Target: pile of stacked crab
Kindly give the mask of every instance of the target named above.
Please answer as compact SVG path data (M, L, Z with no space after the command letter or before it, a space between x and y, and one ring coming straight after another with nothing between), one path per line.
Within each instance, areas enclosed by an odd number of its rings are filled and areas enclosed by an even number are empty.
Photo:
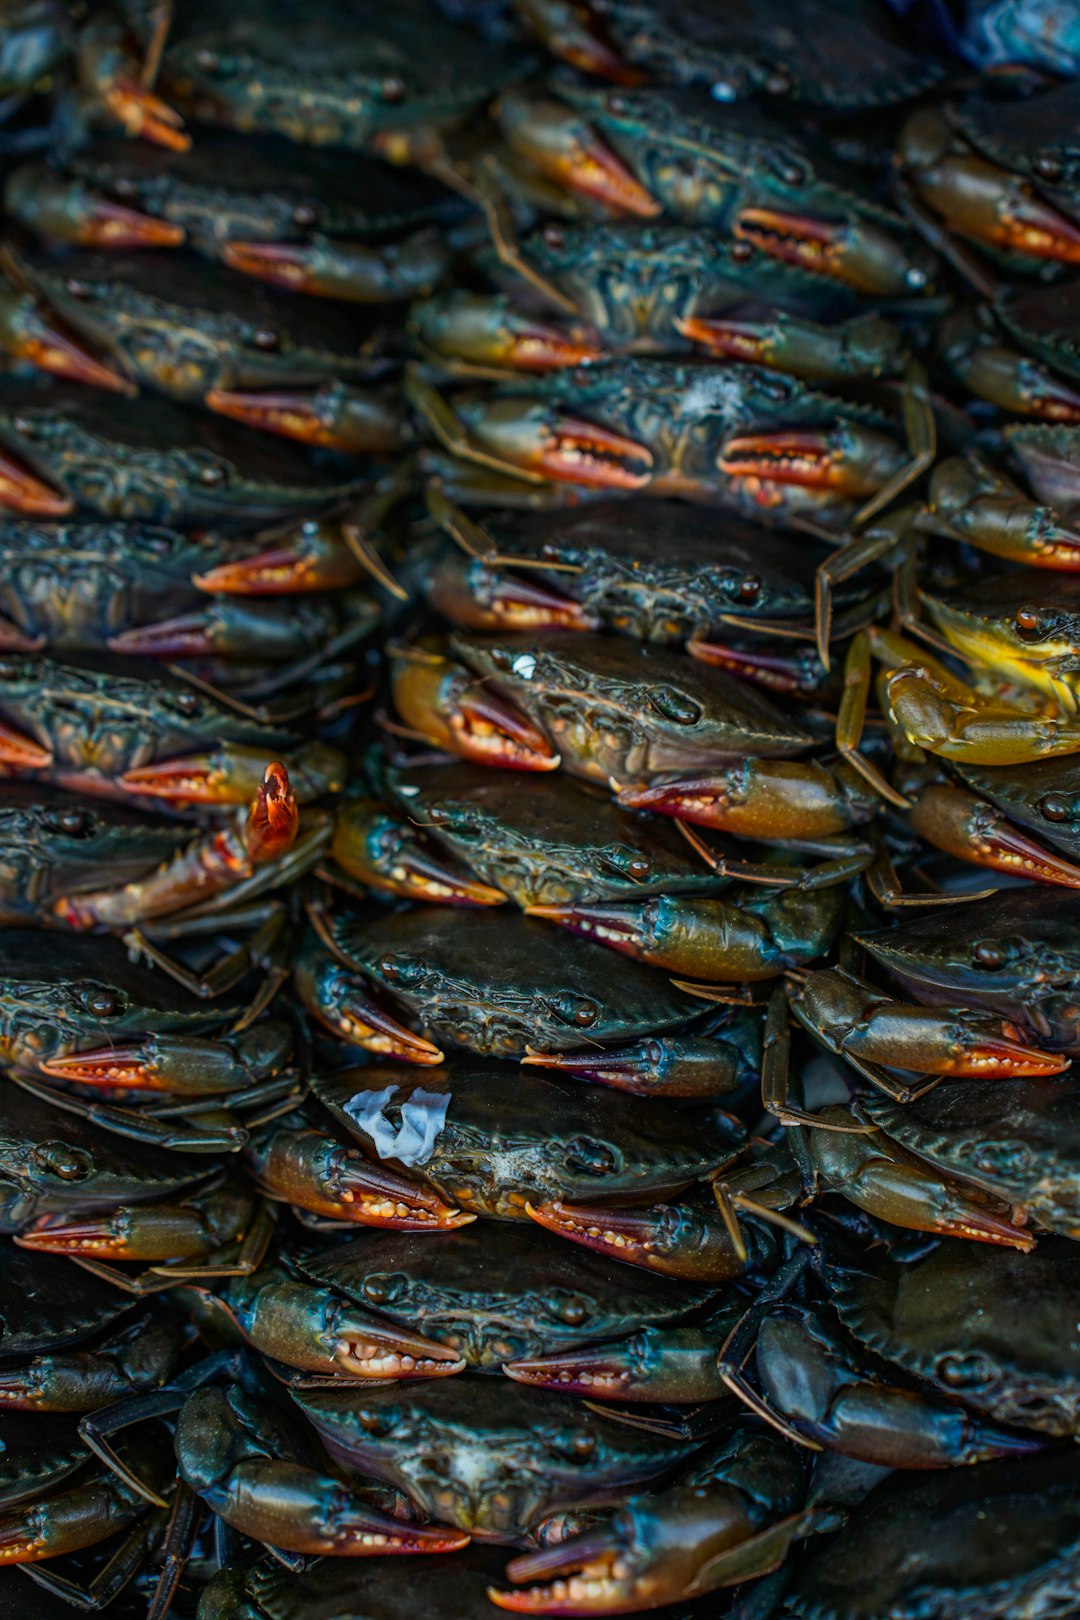
M756 0L452 0L12 3L0 8L0 513L0 1565L0 1615L62 1620L72 1606L125 1620L476 1620L502 1610L564 1617L666 1611L682 1620L1004 1620L1075 1613L1080 1576L1080 1108L1069 1066L1080 1032L1080 442L1080 31L1068 0L791 0L789 15Z

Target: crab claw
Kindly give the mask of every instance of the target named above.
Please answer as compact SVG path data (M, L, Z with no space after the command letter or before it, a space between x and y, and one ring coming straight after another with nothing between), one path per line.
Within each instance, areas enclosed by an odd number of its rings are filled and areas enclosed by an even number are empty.
M334 1220L404 1231L452 1230L475 1221L476 1217L450 1206L430 1190L366 1159L358 1148L349 1148L316 1130L273 1126L253 1135L242 1152L262 1191L311 1212Z
M939 849L969 862L1043 883L1080 889L1080 868L1024 833L997 808L963 789L934 783L919 796L911 812L910 823L915 832Z
M719 469L730 477L754 478L767 485L792 485L834 491L856 499L874 494L899 470L904 458L893 438L870 428L839 422L829 430L803 430L740 436L727 441L718 458Z
M833 900L797 899L793 892L775 900L781 911L759 913L725 900L666 894L640 902L611 902L594 905L526 906L526 914L543 918L681 977L693 977L713 982L738 982L767 979L812 958L825 948L835 929L837 914Z
M627 785L618 791L615 802L633 809L649 810L700 825L750 838L804 839L832 836L868 819L876 811L873 797L855 783L850 785L839 770L831 771L814 761L801 762L749 759L735 761L705 777Z
M812 697L818 692L826 673L816 649L806 648L794 655L784 656L759 649L692 638L685 649L701 662L730 671L775 693Z
M498 123L510 147L542 174L564 188L603 203L616 212L642 218L655 218L663 208L586 121L557 101L532 99L511 94L500 99Z
M780 210L752 207L741 210L734 225L734 236L750 243L770 257L837 280L863 293L884 298L905 296L913 291L913 272L917 283L926 279L893 236L863 221L834 223Z
M638 490L650 483L654 458L646 446L618 432L527 399L506 398L489 401L477 407L462 406L461 415L477 445L507 465L562 482L568 482L595 489Z
M828 1127L835 1122L848 1127L851 1115L847 1109L829 1107L816 1116L824 1127L807 1133L814 1168L828 1186L868 1213L907 1229L1011 1247L1027 1252L1035 1248L1036 1238L1028 1229L1026 1212L970 1183L965 1183L928 1165L900 1157L884 1132L872 1127L865 1134Z
M192 585L209 594L262 595L271 596L344 589L354 586L368 577L363 565L349 546L339 522L312 520L303 523L286 542L257 553L224 563L192 577Z
M312 938L304 942L295 967L296 988L300 999L312 1015L339 1037L370 1052L401 1062L429 1066L441 1063L445 1056L436 1046L401 1025L374 1001L363 978L340 962Z
M315 390L283 392L212 390L205 395L204 404L213 411L251 427L314 446L351 454L390 452L402 448L403 426L400 416L376 393L333 382Z
M289 849L295 840L299 825L299 811L286 766L280 762L271 762L266 768L263 779L250 807L246 823L244 841L250 861L256 865L277 859Z
M129 380L106 365L55 319L50 319L30 295L0 289L0 346L13 360L25 362L47 373L87 385L132 396L138 392Z
M518 1591L489 1588L488 1595L498 1607L517 1613L562 1616L616 1615L655 1609L763 1575L781 1565L793 1541L813 1528L813 1513L794 1514L765 1529L755 1529L760 1512L749 1496L733 1485L719 1482L698 1488L677 1485L658 1495L633 1497L612 1517L610 1523L514 1559L506 1570L511 1581L545 1581Z
M821 1037L833 1052L862 1061L899 1067L918 1073L970 1079L1005 1079L1025 1076L1048 1077L1064 1072L1070 1060L1027 1045L1014 1025L991 1013L960 1007L932 1007L892 1000L874 986L847 972L823 967L809 974L793 1009L806 1028Z
M27 515L47 517L62 517L74 510L74 501L68 494L55 489L40 479L8 451L0 449L0 507Z
M600 32L599 17L588 5L572 0L520 0L519 9L546 47L563 61L583 72L596 75L622 85L635 86L646 82L646 75L626 61Z
M253 1347L291 1367L330 1375L343 1373L352 1378L398 1381L455 1375L465 1369L466 1362L447 1346L365 1312L325 1289L301 1282L288 1280L260 1287L252 1307L242 1313L242 1329Z
M134 1090L172 1093L183 1096L213 1095L244 1089L279 1072L287 1055L287 1042L282 1046L280 1026L274 1021L260 1021L249 1029L217 1039L162 1033L43 1060L39 1066L43 1073L68 1083L114 1091Z
M226 244L221 257L230 268L284 290L360 303L379 303L427 295L449 267L450 253L438 230L424 229L390 246L370 246L317 236L307 243L281 243L235 240Z
M738 1256L730 1234L718 1213L684 1206L657 1205L640 1209L612 1209L553 1201L538 1206L526 1205L528 1216L552 1232L609 1257L681 1280L715 1283L729 1280L743 1273L746 1262Z
M177 757L132 769L118 779L118 785L126 792L151 798L160 798L176 804L249 805L263 780L266 764L266 751L246 745L230 744L214 752ZM317 741L298 750L289 763L290 782L299 802L304 803L328 793L340 792L344 784L345 760L338 750Z
M601 620L575 601L519 574L455 553L437 561L428 575L424 592L430 605L455 624L468 629L510 631L545 629L598 630Z
M684 337L710 351L730 359L780 369L809 382L839 381L849 378L879 376L895 368L900 350L901 337L894 324L878 316L861 317L829 327L778 312L767 320L755 321L689 316L674 322Z
M54 762L52 753L33 739L0 720L0 764L17 769L40 770L46 769Z
M1042 199L1027 181L964 148L957 148L950 123L939 109L924 108L913 114L901 131L898 145L922 198L960 234L995 247L1041 259L1080 264L1080 228Z
M439 857L413 827L371 800L355 800L342 807L337 816L331 852L339 867L363 884L382 892L433 903L468 906L504 905L507 896Z
M423 301L409 323L417 336L432 352L450 360L461 360L473 365L503 367L517 371L540 372L578 366L602 358L604 352L595 335L576 323L560 326L522 314L506 298L477 295L457 290L440 298Z
M14 1240L21 1246L39 1252L152 1262L203 1256L219 1244L217 1236L197 1212L180 1205L159 1204L146 1206L119 1206L107 1212L72 1217L44 1216Z
M44 1502L6 1505L0 1512L0 1566L34 1563L94 1545L131 1523L145 1506L143 1501L110 1476L56 1494Z
M530 1053L520 1060L522 1064L554 1069L575 1078L639 1096L691 1097L715 1097L736 1088L747 1077L735 1046L728 1042L711 1038L658 1036L618 1048L559 1053Z
M318 1474L314 1469L285 1459L262 1458L237 1461L226 1486L215 1493L215 1511L235 1530L291 1552L309 1556L368 1557L425 1554L436 1555L458 1551L469 1544L469 1534L443 1526L415 1524L384 1514L335 1476Z
M723 1398L727 1390L717 1370L717 1356L721 1335L705 1328L647 1328L617 1340L504 1363L503 1374L526 1385L598 1400L693 1403Z
M8 211L24 225L47 239L87 247L120 250L180 246L186 237L182 226L144 214L99 195L76 181L63 180L44 165L34 163L18 168L8 180L4 195Z
M544 771L556 769L561 761L547 737L522 714L462 668L444 657L406 654L395 659L391 670L394 704L402 721L441 747L476 762L515 770Z
M190 149L192 142L179 113L161 98L135 80L125 75L119 75L100 88L103 107L123 128L128 135L175 152L184 152Z

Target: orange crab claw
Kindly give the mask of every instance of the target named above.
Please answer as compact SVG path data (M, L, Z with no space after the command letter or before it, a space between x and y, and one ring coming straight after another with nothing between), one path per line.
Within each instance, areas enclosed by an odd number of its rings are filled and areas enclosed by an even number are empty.
M910 819L913 830L936 847L963 860L1044 883L1071 888L1080 888L1080 867L1025 834L1001 812L976 796L955 787L935 784L925 789L914 805Z
M212 390L205 395L204 404L213 411L251 427L314 446L352 454L363 454L392 451L401 447L404 432L398 416L374 393L354 389L344 390L334 385L327 389L283 392Z
M108 391L134 396L138 390L132 382L99 359L74 335L54 319L50 319L28 295L15 294L9 299L0 295L0 340L5 350L13 359L26 362L47 373Z
M482 446L509 463L556 480L600 489L637 490L649 484L654 460L647 447L622 434L584 419L511 399L481 409L469 424Z
M69 514L75 507L71 496L55 489L37 477L9 452L0 450L0 506L22 514L46 517L60 517Z
M4 722L0 721L0 763L18 769L46 769L53 763L53 756L50 750Z
M184 227L102 198L89 200L69 234L74 244L96 248L123 250L178 247L184 243L186 236Z
M128 76L119 76L102 88L103 105L128 134L175 152L189 151L192 143L190 135L185 131L181 115L161 98Z
M231 782L220 767L220 763L215 755L190 755L157 762L130 770L119 777L119 786L128 793L163 799L176 804L200 803L221 805L247 802L250 795L244 782Z
M251 860L258 865L276 859L287 851L295 840L299 824L299 811L287 769L284 764L275 761L269 764L250 808L245 831L245 843Z
M729 476L758 478L769 483L835 491L855 499L874 494L901 465L901 455L895 443L885 435L868 428L853 428L840 424L828 431L791 431L736 437L726 442L718 461L719 469Z
M653 218L662 212L662 204L657 201L585 120L554 101L539 102L522 97L508 95L501 100L500 125L511 147L544 175L572 192L595 199L619 213L641 218Z
M318 290L314 275L312 250L304 245L266 242L233 241L226 244L222 256L226 265L241 273L288 291L317 294Z

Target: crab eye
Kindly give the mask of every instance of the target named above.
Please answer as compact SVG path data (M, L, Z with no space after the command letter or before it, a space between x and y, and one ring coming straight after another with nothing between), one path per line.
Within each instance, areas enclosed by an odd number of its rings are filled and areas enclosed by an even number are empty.
M992 971L998 969L1003 965L1004 959L1003 953L999 945L989 940L980 941L974 946L973 955L975 963L982 968Z
M579 1296L571 1294L553 1294L548 1303L553 1315L568 1326L573 1327L581 1326L588 1320L589 1314L586 1302Z
M171 695L171 702L176 711L186 718L191 718L199 711L199 697L194 691L186 690L179 690Z
M627 875L632 879L639 882L644 881L652 874L652 862L646 855L637 855L629 860L626 864Z
M573 1024L581 1028L591 1027L599 1017L599 1006L589 998L566 994L554 998L550 1004L557 1017L565 1023Z
M1042 619L1038 611L1034 608L1025 606L1017 610L1014 621L1016 633L1024 640L1031 641L1040 639L1043 634Z
M1034 160L1034 167L1035 171L1041 179L1049 181L1059 181L1062 176L1062 165L1059 159L1051 154L1041 154Z
M392 1412L386 1412L357 1405L354 1409L355 1421L371 1436L384 1436L390 1433L396 1425L396 1415Z
M1038 806L1040 813L1044 818L1054 822L1062 822L1071 818L1071 806L1068 800L1058 795L1048 794L1041 799Z
M404 1279L400 1274L372 1274L367 1277L363 1284L364 1295L373 1305L382 1305L390 1302L400 1295Z
M418 982L422 975L422 967L416 960L405 956L388 954L379 958L377 969L378 973L389 982L405 986Z
M762 580L757 575L750 574L743 577L738 586L738 596L741 601L748 604L756 601L760 595L763 587Z
M74 837L86 836L92 829L91 817L85 811L75 808L47 812L44 823L55 831Z
M676 724L690 726L700 723L703 717L703 710L700 704L683 694L669 687L656 687L649 691L649 701L654 710L662 717Z
M568 1166L589 1175L600 1176L615 1174L620 1167L616 1153L607 1145L585 1137L578 1137L568 1142L566 1148L566 1162Z
M294 225L300 229L312 229L316 223L318 215L315 206L309 203L299 204L293 209L292 218Z
M380 82L379 93L382 100L388 103L396 103L402 101L406 94L406 85L404 80L400 75L389 74Z
M958 1354L946 1355L937 1364L937 1374L942 1382L954 1389L975 1389L986 1386L993 1381L993 1368L985 1357L977 1353L969 1353L965 1355Z
M92 1172L93 1166L90 1153L59 1140L47 1140L38 1144L33 1151L34 1161L45 1173L67 1182L84 1181Z
M254 347L262 351L271 352L276 351L280 346L280 334L272 328L258 328L252 334L252 342Z
M96 1018L106 1018L114 1016L122 1010L121 998L106 986L100 985L92 985L80 989L77 993L79 1002L86 1011Z
M592 1456L596 1444L595 1437L584 1430L567 1430L552 1435L550 1441L550 1449L555 1454L575 1462L585 1462Z
M199 482L206 487L218 487L226 481L226 472L219 464L210 464L201 467L198 474Z
M979 1144L973 1155L972 1162L975 1169L988 1174L1012 1174L1029 1170L1033 1161L1031 1150L1021 1142L988 1142Z
M565 233L556 225L550 224L544 227L542 238L546 246L553 251L560 252L565 246Z

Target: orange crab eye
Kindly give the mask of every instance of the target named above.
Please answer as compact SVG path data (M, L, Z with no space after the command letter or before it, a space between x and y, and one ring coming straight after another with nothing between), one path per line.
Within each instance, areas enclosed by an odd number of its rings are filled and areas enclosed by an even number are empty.
M1037 610L1030 607L1022 607L1016 613L1014 622L1017 634L1026 640L1038 639L1042 632L1041 616Z
M996 970L1003 965L1004 957L1001 948L992 941L980 941L975 945L973 954L976 964L987 970Z

